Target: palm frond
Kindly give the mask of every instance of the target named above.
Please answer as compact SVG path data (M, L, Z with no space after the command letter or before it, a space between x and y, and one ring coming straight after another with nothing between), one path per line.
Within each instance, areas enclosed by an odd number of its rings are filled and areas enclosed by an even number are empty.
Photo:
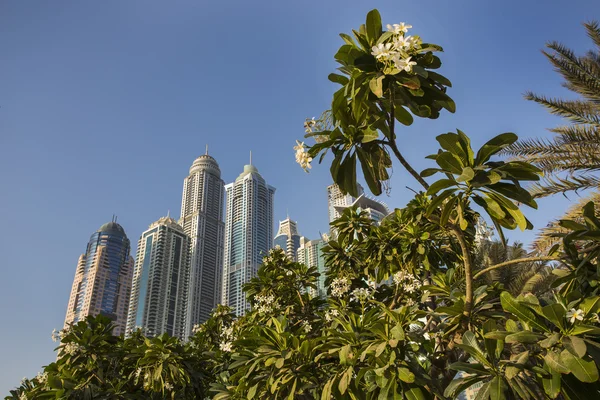
M559 220L582 220L582 209L584 205L590 201L592 201L597 205L596 209L600 209L600 192L596 191L588 196L581 198L578 202L574 204L560 217L556 220L551 222L544 228L540 229L530 248L536 253L542 255L547 254L551 247L560 242L561 240L557 235L568 232L566 229L561 227L558 223Z
M600 188L600 177L590 174L581 173L583 174L573 174L565 177L549 176L544 177L542 180L533 184L526 189L536 198L541 198L556 194L564 194L568 192L579 192L591 189L596 189Z
M537 95L531 92L527 92L524 97L528 100L533 101L544 106L553 114L567 119L577 124L583 124L600 125L600 117L597 109L592 103L580 100L563 100L556 98L549 98L545 96Z
M600 52L600 25L598 21L589 21L591 22L584 23L587 33L590 38L594 43L598 49L599 54Z

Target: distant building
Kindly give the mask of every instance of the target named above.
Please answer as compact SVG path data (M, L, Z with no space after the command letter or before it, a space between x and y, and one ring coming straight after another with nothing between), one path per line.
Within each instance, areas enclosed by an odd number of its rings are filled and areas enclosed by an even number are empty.
M325 298L327 295L327 289L325 285L325 277L326 269L322 249L326 245L326 241L322 239L310 240L304 237L300 237L300 245L297 251L297 261L310 267L316 267L317 271L320 275L317 284L317 292L312 294Z
M87 246L86 252L79 257L68 305L65 321L65 326L83 320L88 316L105 315L116 324L112 334L117 335L124 333L131 290L134 261L130 254L130 242L121 225L113 221L101 226L91 237Z
M185 233L191 238L190 253L191 274L190 279L190 297L188 302L187 319L187 332L190 336L193 325L206 321L214 307L221 301L221 277L223 257L224 233L223 211L224 193L224 182L221 178L221 172L218 164L214 158L208 155L208 148L206 154L199 157L194 161L184 182L182 198L181 216L179 222Z
M243 171L234 182L225 186L226 196L225 241L223 269L222 304L230 306L238 317L244 314L249 305L241 286L255 276L264 256L268 254L273 242L274 202L275 188L269 186L254 165L245 165Z
M329 223L331 223L335 220L339 218L341 215L340 209L343 213L343 209L351 206L355 201L357 199L349 194L343 194L338 185L334 184L327 187L328 201L328 207ZM358 188L358 193L360 197L364 192L363 187L359 184L357 184Z
M187 310L189 295L190 265L190 238L184 233L183 228L173 219L166 216L151 224L139 239L127 324L127 334L138 327L142 328L146 336L157 336L164 333L183 339L188 337L186 328Z
M334 208L339 215L343 214L344 209L351 207L356 207L362 211L366 212L371 219L377 223L380 223L382 219L390 213L390 211L386 204L367 195L363 193L358 198L354 199L352 203L348 205L335 205Z
M283 249L290 260L295 261L297 260L296 253L300 245L300 236L297 227L297 222L292 221L289 217L279 223L279 229L273 241L274 247Z

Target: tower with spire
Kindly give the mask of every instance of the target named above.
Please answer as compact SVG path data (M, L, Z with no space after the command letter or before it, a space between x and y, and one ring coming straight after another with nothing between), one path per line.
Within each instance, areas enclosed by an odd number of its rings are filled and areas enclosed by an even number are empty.
M188 175L184 180L182 199L181 216L179 222L185 233L191 238L190 249L190 266L189 299L187 307L187 333L191 334L192 327L207 320L212 310L221 299L221 274L222 270L224 226L223 218L224 182L221 178L221 172L218 164L214 158L208 154L208 144L205 154L200 156L193 162Z
M252 158L250 154L250 164L244 166L243 171L233 182L225 186L226 198L225 229L222 294L221 304L230 306L238 316L243 315L249 306L241 286L255 276L264 256L266 256L272 247L274 212L274 198L275 188L267 184L256 168L252 163Z

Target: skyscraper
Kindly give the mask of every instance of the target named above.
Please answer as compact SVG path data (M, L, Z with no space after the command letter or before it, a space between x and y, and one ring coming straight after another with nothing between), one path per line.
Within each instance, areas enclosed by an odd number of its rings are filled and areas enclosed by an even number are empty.
M87 246L86 252L79 257L68 305L65 321L65 326L83 320L88 316L105 315L114 321L115 327L112 334L119 335L124 332L125 328L131 289L134 261L130 254L130 242L121 226L113 221L101 226L91 237Z
M341 215L346 208L351 207L356 207L362 211L366 212L369 218L371 218L376 224L380 223L382 219L390 213L390 211L386 204L363 193L359 197L354 199L349 205L334 205L333 209L334 208L337 214L337 215Z
M146 335L155 336L165 333L182 339L187 338L186 323L189 292L190 267L189 258L190 238L184 233L183 228L173 219L166 216L151 224L139 239L127 323L127 333L138 327L143 328Z
M190 296L188 304L187 331L189 335L193 326L207 320L212 310L220 300L221 276L223 257L223 241L224 227L223 216L224 182L221 178L221 172L218 164L214 158L208 155L208 148L207 153L199 157L194 161L184 182L182 200L181 216L179 223L183 228L184 232L191 238L190 255L191 274L190 281Z
M320 275L317 282L317 292L312 294L325 298L327 295L327 287L325 286L326 272L326 268L322 250L326 243L324 239L309 240L307 237L301 237L299 247L297 251L297 261L310 267L316 267L317 271Z
M278 247L284 250L289 259L293 261L297 260L296 252L300 246L300 236L297 229L297 222L291 220L288 216L285 220L281 221L280 220L278 232L273 241L274 247Z
M230 306L238 316L244 314L248 304L241 286L255 276L262 259L272 247L273 234L274 188L268 185L255 167L251 164L245 165L243 171L234 182L225 186L226 200L225 245L223 271L222 304Z
M327 187L328 199L328 204L329 224L341 216L340 207L344 208L348 207L352 205L356 199L356 197L354 197L349 194L343 194L337 184L334 184ZM363 187L359 184L357 184L358 188L358 193L360 197L364 192Z

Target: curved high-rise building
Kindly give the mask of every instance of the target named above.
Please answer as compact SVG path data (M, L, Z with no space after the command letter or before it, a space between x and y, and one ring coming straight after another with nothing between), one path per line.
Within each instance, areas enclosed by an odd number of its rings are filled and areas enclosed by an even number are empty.
M187 320L187 335L191 334L192 327L207 320L212 310L220 300L221 278L223 255L223 245L224 225L223 218L224 182L221 178L221 173L218 163L208 153L195 159L189 171L189 175L184 180L180 224L187 235L191 238L190 253L190 264L191 268Z
M225 186L226 194L226 208L225 243L223 269L222 304L230 306L238 316L243 315L249 306L241 286L255 276L263 258L272 249L274 213L274 198L275 188L270 187L252 164L244 166L243 171L234 182Z
M83 320L88 316L105 315L114 321L115 327L113 334L118 335L124 333L131 290L134 261L130 254L130 242L121 225L113 221L101 226L91 237L87 246L86 252L79 257L68 305L65 321L65 326Z
M147 336L157 336L164 333L184 339L188 337L186 327L190 272L189 257L190 240L181 227L173 218L163 217L151 224L139 239L129 309L127 323L127 334L138 327L142 328Z
M278 247L284 250L289 259L293 261L297 261L297 251L300 246L300 236L297 227L297 222L291 220L288 216L285 220L281 221L280 220L278 232L273 241L274 247Z

